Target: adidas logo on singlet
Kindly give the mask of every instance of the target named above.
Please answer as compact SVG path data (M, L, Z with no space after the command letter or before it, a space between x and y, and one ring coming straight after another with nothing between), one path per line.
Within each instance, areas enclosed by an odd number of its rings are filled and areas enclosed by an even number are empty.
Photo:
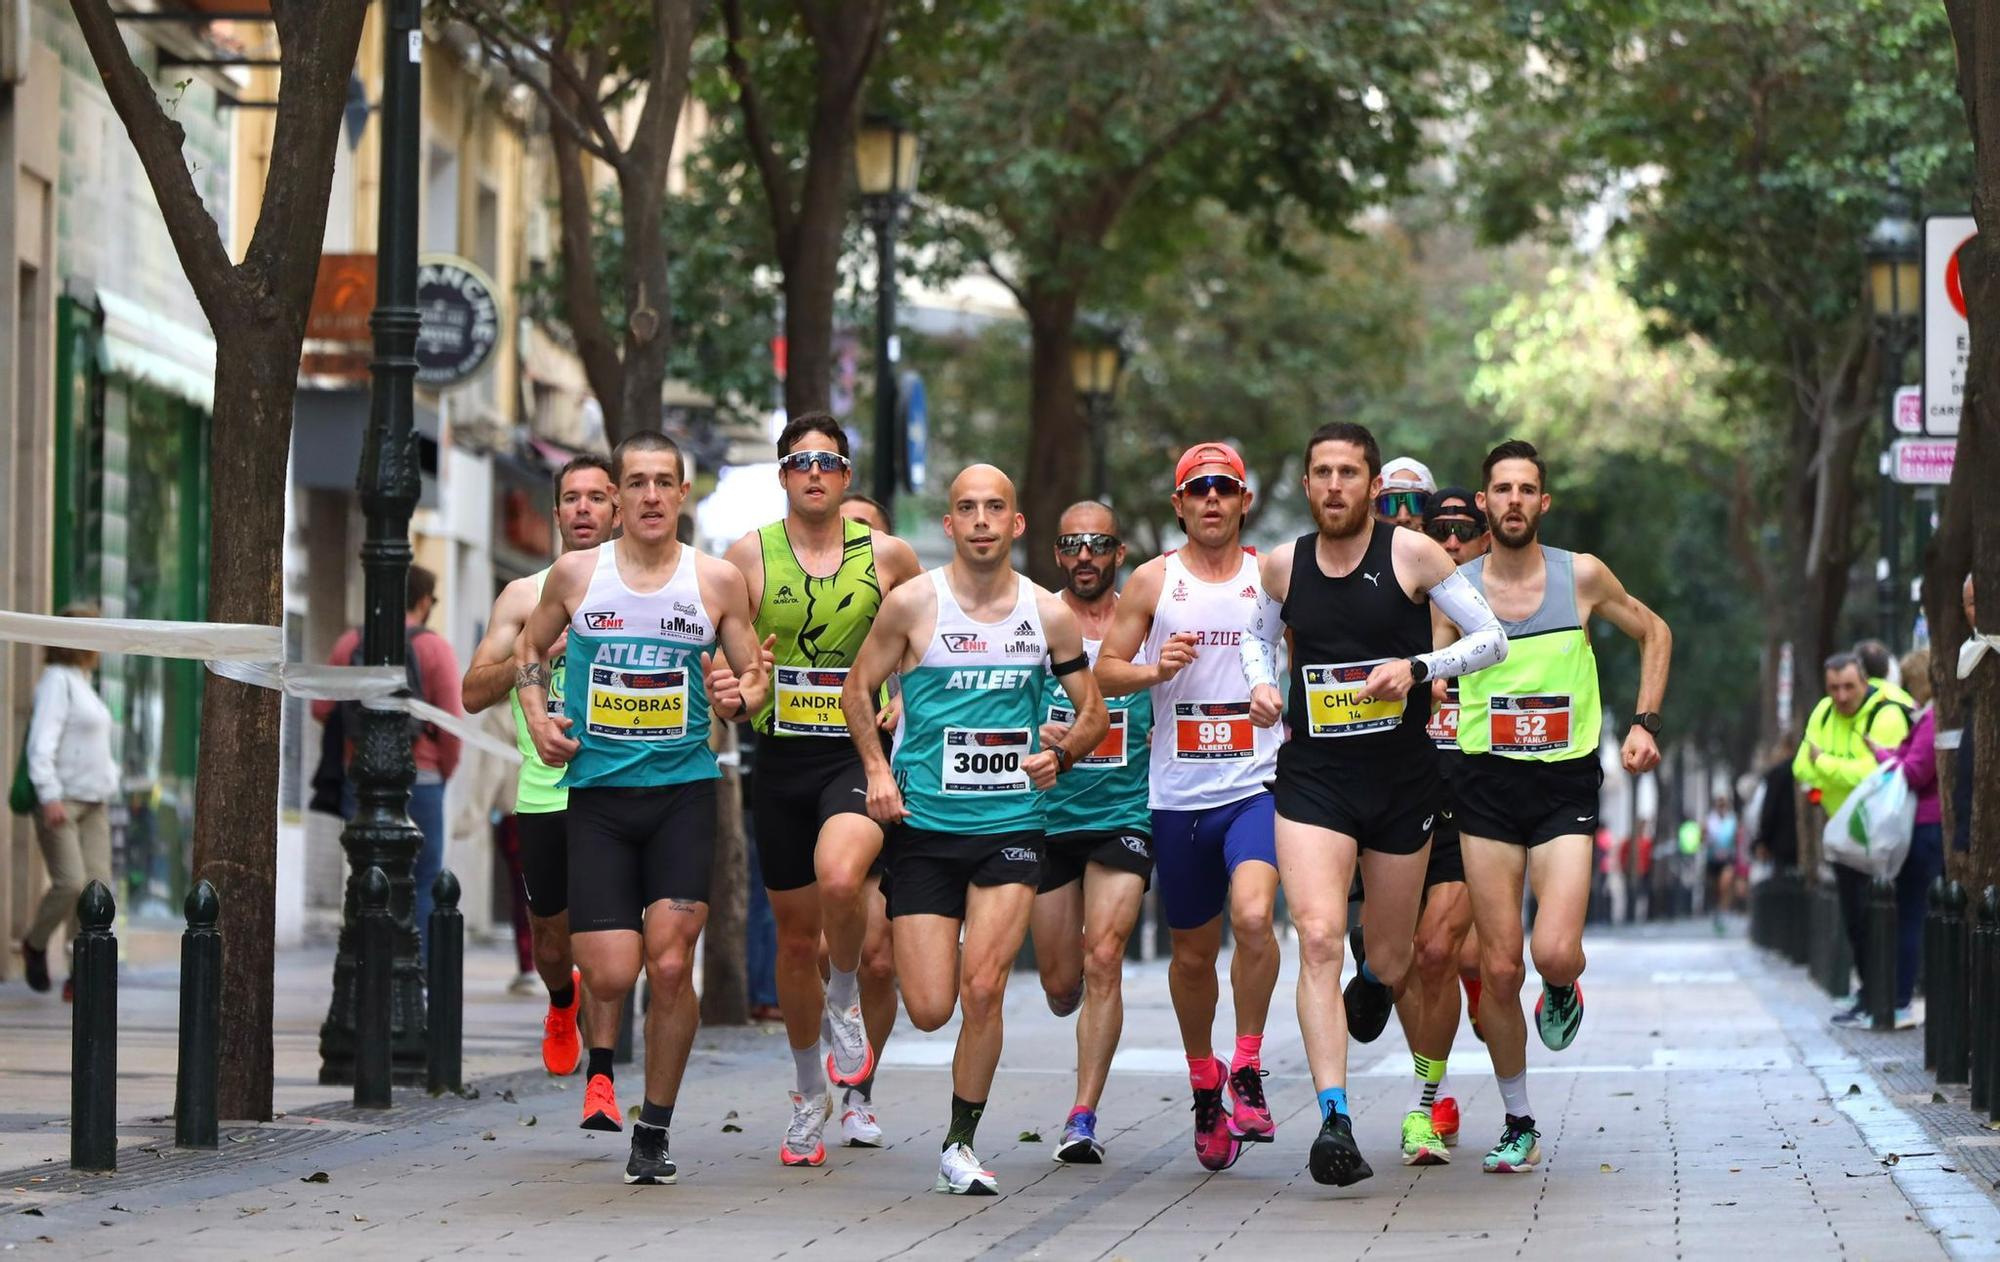
M1035 629L1032 621L1024 619L1014 628L1013 635L1018 636L1031 636L1035 634Z
M779 605L797 603L797 599L788 583L779 587L775 595L773 603Z
M1257 595L1257 588L1253 585L1247 584L1238 595L1242 598L1254 599Z

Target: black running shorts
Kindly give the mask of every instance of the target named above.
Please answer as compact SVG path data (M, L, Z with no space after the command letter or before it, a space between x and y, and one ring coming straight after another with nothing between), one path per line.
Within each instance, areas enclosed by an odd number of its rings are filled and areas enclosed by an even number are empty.
M929 914L964 919L968 887L1019 884L1039 887L1043 836L1036 831L975 837L941 833L901 827L889 869L888 892L890 917Z
M530 912L539 919L559 916L568 909L569 872L568 868L567 811L520 813L515 816L522 871Z
M1449 800L1450 794L1447 788L1447 802L1440 810L1432 835L1432 843L1424 883L1425 890L1441 884L1466 881L1458 822Z
M1510 758L1488 753L1469 755L1454 770L1452 782L1458 825L1464 834L1532 847L1565 835L1593 837L1597 826L1602 770L1594 750L1585 756L1554 762Z
M1286 820L1331 830L1354 838L1361 849L1396 855L1416 854L1430 837L1440 812L1442 789L1435 753L1427 741L1407 757L1361 759L1334 762L1324 752L1300 750L1301 741L1291 740L1280 748L1273 791L1277 813Z
M1150 833L1142 828L1052 835L1045 837L1039 892L1048 893L1082 879L1087 865L1094 862L1114 870L1139 875L1149 888L1154 863Z
M857 751L849 740L820 737L766 737L760 740L751 797L765 886L779 892L804 888L817 882L814 855L821 827L833 816L843 814L866 815L866 774Z
M641 929L646 909L664 899L708 903L715 842L717 780L707 779L663 787L571 789L569 800L569 858L570 932Z

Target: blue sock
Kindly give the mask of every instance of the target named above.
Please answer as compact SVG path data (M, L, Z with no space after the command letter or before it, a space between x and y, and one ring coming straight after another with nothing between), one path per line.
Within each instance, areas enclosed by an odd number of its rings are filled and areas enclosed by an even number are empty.
M1347 1095L1345 1087L1329 1087L1318 1092L1317 1097L1323 1119L1335 1112L1345 1115L1349 1114Z
M1384 985L1371 969L1367 961L1363 959L1358 968L1359 976L1371 984L1379 986Z

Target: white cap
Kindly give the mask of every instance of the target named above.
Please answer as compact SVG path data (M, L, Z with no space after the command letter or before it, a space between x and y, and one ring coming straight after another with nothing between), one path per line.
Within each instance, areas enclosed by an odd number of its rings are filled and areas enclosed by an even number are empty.
M1414 458L1400 456L1385 463L1381 472L1385 486L1393 480L1407 485L1413 481L1418 489L1434 493L1437 489L1436 481L1427 466Z

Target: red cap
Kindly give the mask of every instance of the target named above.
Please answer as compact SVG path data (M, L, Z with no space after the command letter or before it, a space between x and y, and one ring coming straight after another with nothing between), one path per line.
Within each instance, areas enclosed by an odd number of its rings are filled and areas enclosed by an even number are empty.
M1203 465L1212 464L1223 464L1230 468L1239 479L1247 480L1246 468L1241 457L1231 446L1222 443L1206 442L1191 447L1182 455L1176 467L1174 482L1176 490L1185 482L1191 471Z

